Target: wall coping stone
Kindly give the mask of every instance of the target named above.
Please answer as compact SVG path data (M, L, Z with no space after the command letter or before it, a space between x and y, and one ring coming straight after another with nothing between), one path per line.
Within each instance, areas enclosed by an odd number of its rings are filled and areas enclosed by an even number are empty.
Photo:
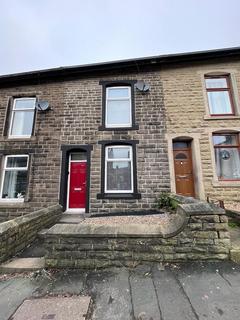
M0 223L0 235L2 235L7 232L10 230L8 229L13 229L17 227L19 227L31 221L48 214L50 210L51 211L57 211L62 209L62 207L58 204L45 208L44 208L31 213L25 215L20 217L15 218L15 219Z
M54 236L58 235L59 236L63 235L65 237L115 237L154 237L167 238L172 237L177 234L181 232L188 223L188 218L183 211L180 211L175 214L172 214L171 218L168 223L160 224L156 225L142 224L110 224L106 225L100 224L96 225L83 223L80 223L76 225L70 224L56 224L46 232L45 236L48 238L52 235Z

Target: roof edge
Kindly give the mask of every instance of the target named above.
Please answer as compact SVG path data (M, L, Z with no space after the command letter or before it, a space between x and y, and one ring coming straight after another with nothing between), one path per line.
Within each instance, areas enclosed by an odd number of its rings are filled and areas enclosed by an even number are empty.
M216 49L204 51L187 52L181 53L169 54L145 57L136 58L89 64L61 67L18 73L3 75L0 76L0 86L22 85L32 83L30 82L39 83L49 80L55 81L59 79L71 76L85 75L112 70L125 69L136 69L138 72L142 66L160 65L183 62L200 61L208 59L231 57L240 56L240 47L232 47L230 48Z

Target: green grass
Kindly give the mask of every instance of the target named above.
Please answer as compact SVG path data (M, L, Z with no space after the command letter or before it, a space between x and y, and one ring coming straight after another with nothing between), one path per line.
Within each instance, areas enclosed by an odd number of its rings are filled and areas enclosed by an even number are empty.
M240 223L239 222L229 221L228 224L230 228L235 228L240 227Z

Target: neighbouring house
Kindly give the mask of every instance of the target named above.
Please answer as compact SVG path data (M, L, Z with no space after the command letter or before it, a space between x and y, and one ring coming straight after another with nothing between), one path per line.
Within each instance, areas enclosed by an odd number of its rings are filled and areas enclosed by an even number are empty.
M4 221L40 208L60 203L65 211L72 213L80 213L84 212L93 214L153 210L156 198L161 191L171 191L203 199L209 197L231 201L239 200L240 174L239 147L240 114L238 93L240 89L240 71L239 66L240 48L160 56L72 67L68 67L1 76L0 81L0 159L1 163L0 186L0 220Z
M239 56L240 50L236 48L228 50L219 50L206 53L198 53L198 61L193 61L186 56L186 60L180 63L163 64L160 75L163 91L166 116L169 166L171 181L171 191L176 193L204 199L222 200L226 203L232 203L240 200L240 98L240 63Z

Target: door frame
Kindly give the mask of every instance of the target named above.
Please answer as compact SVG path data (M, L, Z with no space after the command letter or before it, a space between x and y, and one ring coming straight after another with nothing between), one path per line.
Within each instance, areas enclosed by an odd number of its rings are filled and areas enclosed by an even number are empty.
M195 187L195 182L194 169L192 155L192 141L190 140L173 140L172 144L173 143L174 145L174 142L187 142L188 145L185 149L184 147L182 148L172 149L173 151L174 170L175 178L175 188L177 189L176 173L176 169L175 162L176 161L175 156L175 152L188 152L190 158L189 159L191 166L192 173L192 177L193 195L190 197L194 197L196 196Z
M168 156L170 176L170 184L171 192L176 193L175 171L174 168L173 145L173 141L180 140L191 140L192 158L193 171L194 175L194 179L195 197L205 201L205 194L203 178L203 174L201 156L200 145L201 133L189 133L183 132L185 133L172 133L174 134L169 133L165 135L167 141L168 147ZM197 173L197 178L196 176Z
M93 151L93 146L91 145L61 145L62 157L60 180L60 181L59 204L63 207L63 211L65 211L68 207L68 183L69 179L68 178L70 173L69 170L69 157L71 153L82 152L86 152L87 160L86 186L86 196L85 213L89 213L90 205L89 201L90 197L90 176L91 154L92 149ZM78 211L79 213L79 208Z
M70 213L85 213L86 211L86 202L85 204L85 208L69 208L69 199L70 187L71 169L71 164L72 162L79 163L87 163L87 160L71 160L71 157L72 153L77 153L76 151L74 152L70 152L68 156L69 157L68 162L68 174L67 191L67 196L66 211ZM87 182L86 180L86 184L87 186Z

